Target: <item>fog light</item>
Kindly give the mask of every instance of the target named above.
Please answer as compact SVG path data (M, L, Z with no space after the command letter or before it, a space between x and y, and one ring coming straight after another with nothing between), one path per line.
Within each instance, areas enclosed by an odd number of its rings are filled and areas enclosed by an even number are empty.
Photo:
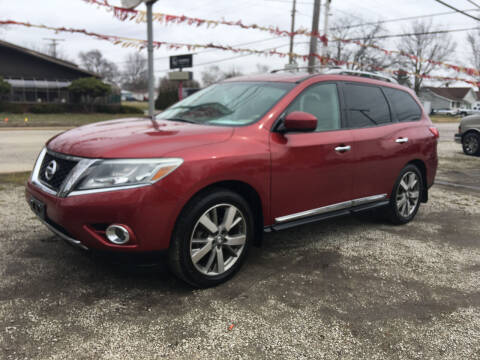
M131 236L129 229L126 226L113 224L115 225L110 225L106 230L105 234L108 240L113 243L118 245L122 245L126 243L130 240Z

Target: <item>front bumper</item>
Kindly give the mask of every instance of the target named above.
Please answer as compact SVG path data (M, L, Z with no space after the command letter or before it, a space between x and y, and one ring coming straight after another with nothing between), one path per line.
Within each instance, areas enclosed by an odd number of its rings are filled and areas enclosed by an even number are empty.
M454 141L457 143L462 143L462 135L460 134L455 134L454 137Z
M174 226L180 202L178 198L154 185L133 189L115 191L74 196L60 197L47 193L30 181L27 183L25 195L27 201L30 205L33 198L44 204L45 208L40 220L51 230L65 240L74 245L83 249L89 249L122 252L139 252L160 251L168 248L172 231ZM108 242L101 230L111 224L124 224L132 229L135 235L134 239L123 245L118 245Z

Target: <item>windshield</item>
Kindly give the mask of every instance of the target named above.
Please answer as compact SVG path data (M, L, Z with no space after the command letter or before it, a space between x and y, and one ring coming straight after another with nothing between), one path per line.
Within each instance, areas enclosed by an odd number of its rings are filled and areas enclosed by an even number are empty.
M158 115L156 119L162 119L189 122L203 124L235 126L240 126L250 124L256 122L264 115L291 89L296 85L292 83L262 82L232 82L213 85L198 92L175 104Z

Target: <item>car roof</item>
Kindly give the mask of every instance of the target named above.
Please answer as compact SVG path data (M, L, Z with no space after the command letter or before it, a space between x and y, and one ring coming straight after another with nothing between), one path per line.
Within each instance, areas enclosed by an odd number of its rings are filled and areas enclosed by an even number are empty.
M300 73L296 73L266 74L250 75L242 76L226 79L225 82L290 82L295 83L300 82L304 80L313 76L317 75L319 74L311 74L302 72Z
M277 82L300 83L308 79L319 78L323 78L328 81L345 81L370 84L375 85L394 88L406 91L413 95L414 93L410 88L394 83L389 82L382 80L374 79L360 76L337 74L318 74L320 73L312 74L304 72L298 72L294 73L285 73L277 74L279 73L241 76L227 79L222 82Z

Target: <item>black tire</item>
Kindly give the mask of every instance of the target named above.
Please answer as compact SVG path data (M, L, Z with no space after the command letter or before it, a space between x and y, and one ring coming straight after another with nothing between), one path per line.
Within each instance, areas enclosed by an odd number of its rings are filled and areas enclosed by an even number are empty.
M181 213L177 221L168 253L168 259L170 268L176 276L193 286L199 288L203 288L215 286L224 282L231 278L241 267L247 255L250 245L254 239L254 218L249 205L245 199L238 194L227 189L221 188L213 188L207 192L197 195L189 202ZM214 274L208 275L201 272L198 268L199 264L195 265L192 259L193 255L191 248L193 241L194 231L197 231L201 217L213 208L224 206L231 205L237 210L236 214L242 217L241 225L246 235L245 242L241 251L229 269L220 274ZM208 254L215 256L214 264L217 264L217 271L219 271L217 255L210 254L220 247L222 252L226 249L219 245L214 245ZM225 221L226 211L221 218ZM205 227L204 232L210 235ZM219 214L217 220L223 215ZM223 224L218 224L219 229ZM228 252L228 256L232 256L230 252ZM228 237L228 232L224 232Z
M480 134L473 132L467 132L462 138L462 144L463 152L467 155L477 156L480 155Z
M394 225L400 225L408 223L415 217L421 202L422 194L424 190L424 179L419 169L414 164L409 164L401 171L392 191L390 198L390 202L387 209L387 217ZM405 180L402 185L402 180L409 176L411 176L406 174L414 174L417 179L418 187L417 185L409 191L403 187L406 185ZM416 202L413 206L413 197L410 198L410 193L418 192L417 195ZM402 197L401 194L405 192L409 194ZM403 199L409 203L402 206L404 204Z

